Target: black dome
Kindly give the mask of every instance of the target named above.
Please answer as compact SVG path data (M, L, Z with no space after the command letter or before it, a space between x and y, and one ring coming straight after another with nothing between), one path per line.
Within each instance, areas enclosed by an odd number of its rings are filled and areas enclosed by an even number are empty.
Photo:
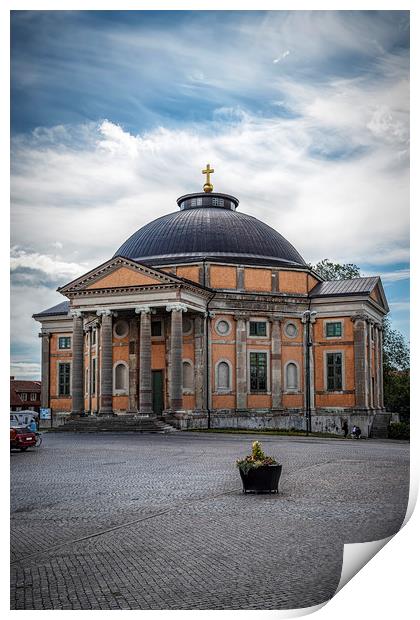
M302 266L307 264L297 251L282 235L266 224L251 216L235 211L238 201L233 197L223 194L212 194L210 199L229 206L209 206L210 196L202 194L191 194L177 199L182 211L168 214L145 225L132 235L117 251L114 256L122 256L130 259L155 265L193 261L206 258L222 262L241 262L251 264Z

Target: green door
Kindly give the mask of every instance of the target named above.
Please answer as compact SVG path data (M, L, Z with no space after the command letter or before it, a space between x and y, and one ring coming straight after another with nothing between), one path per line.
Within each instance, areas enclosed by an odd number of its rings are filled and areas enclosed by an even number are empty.
M153 370L152 373L152 379L153 401L153 411L155 415L161 415L163 410L163 370Z

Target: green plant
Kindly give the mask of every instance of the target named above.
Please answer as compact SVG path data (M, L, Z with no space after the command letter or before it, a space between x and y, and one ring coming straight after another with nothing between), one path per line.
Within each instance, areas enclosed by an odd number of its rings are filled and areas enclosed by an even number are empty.
M242 459L237 459L236 463L237 467L239 467L243 473L247 474L250 469L261 467L261 466L274 465L278 464L276 460L272 457L266 456L262 449L261 443L258 441L254 441L252 444L252 451L251 455L248 455Z
M388 433L388 438L393 439L410 439L410 425L406 422L391 422Z

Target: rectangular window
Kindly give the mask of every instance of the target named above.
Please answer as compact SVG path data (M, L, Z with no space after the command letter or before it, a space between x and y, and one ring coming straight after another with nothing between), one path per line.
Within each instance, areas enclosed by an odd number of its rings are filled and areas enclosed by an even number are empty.
M151 326L151 335L154 336L161 336L162 334L161 323L160 319L159 321L152 321Z
M224 200L221 198L212 197L212 206L224 206Z
M59 396L70 396L70 363L59 363L59 386L58 384L59 390Z
M267 392L267 353L250 352L250 388L251 392Z
M71 347L71 337L59 337L58 348L61 349L70 349Z
M342 323L340 322L330 322L326 323L326 336L329 337L341 337L342 335Z
M342 390L342 353L327 353L327 391L335 391Z
M20 397L22 401L27 401L27 393L20 393Z
M91 379L91 384L92 394L96 394L96 358L93 358L92 360Z
M30 400L32 401L36 401L37 399L37 394L35 393L31 393L30 396Z
M267 336L267 323L264 321L250 321L249 334L251 336L260 336L264 337Z

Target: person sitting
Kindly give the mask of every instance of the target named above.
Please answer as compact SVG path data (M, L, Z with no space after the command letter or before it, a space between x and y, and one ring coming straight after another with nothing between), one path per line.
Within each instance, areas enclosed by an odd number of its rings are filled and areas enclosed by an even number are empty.
M361 435L361 431L360 427L359 427L355 425L352 429L352 433L351 433L353 438L359 439Z

